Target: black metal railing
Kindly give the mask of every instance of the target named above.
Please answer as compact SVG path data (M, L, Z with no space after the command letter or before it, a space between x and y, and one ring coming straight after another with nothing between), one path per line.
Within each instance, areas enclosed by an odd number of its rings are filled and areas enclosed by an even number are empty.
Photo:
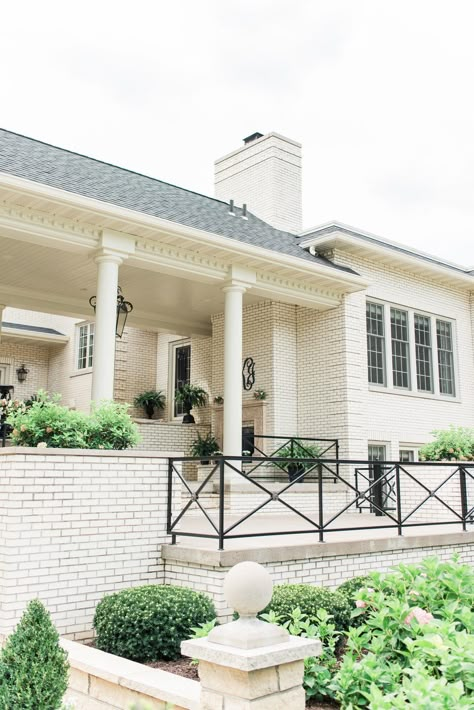
M401 536L406 529L427 526L458 525L466 532L468 524L474 524L474 463L445 462L377 462L354 460L337 460L338 470L333 474L342 485L335 491L324 487L323 465L334 466L335 460L299 459L305 466L315 467L317 484L304 489L297 485L305 478L305 472L284 484L264 482L248 476L243 469L247 462L258 463L258 457L219 457L215 458L212 468L203 480L194 484L184 478L181 469L184 463L197 460L189 457L170 458L168 465L168 492L167 531L174 545L178 537L216 539L219 549L224 549L225 540L286 535L314 534L317 541L324 542L327 535L367 530L393 529ZM371 515L348 515L360 511L360 505L366 505L375 516L384 516L383 522ZM295 459L277 457L274 461L283 469ZM278 505L277 516L265 516L265 507ZM251 496L242 495L242 484L246 493L257 493L260 497L252 501ZM364 470L373 470L374 476L361 476ZM390 496L384 498L383 489L391 491ZM335 505L335 496L341 496L341 500ZM304 493L292 499L290 494ZM248 509L242 513L242 506Z
M288 474L288 466L295 476L304 469L304 480L307 482L311 480L316 481L319 474L318 468L323 467L323 478L336 481L336 473L339 473L336 462L339 457L339 439L332 439L308 437L261 435L253 434L242 436L242 450L244 458L243 472L250 478L262 480L283 480ZM304 466L300 459L315 459L316 463ZM290 463L282 463L278 460L282 457L288 457ZM321 463L326 459L331 459L330 463ZM314 449L319 451L316 459ZM332 471L335 466L336 471Z

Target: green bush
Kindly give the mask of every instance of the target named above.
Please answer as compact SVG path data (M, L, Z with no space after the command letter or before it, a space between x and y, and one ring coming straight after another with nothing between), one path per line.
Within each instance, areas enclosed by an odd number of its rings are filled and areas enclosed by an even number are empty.
M336 629L341 631L349 626L351 615L351 607L345 595L337 591L332 591L328 589L305 584L282 584L274 587L273 594L270 604L265 608L264 613L273 612L279 619L282 624L291 620L293 611L298 608L305 617L316 618L319 610L324 609L333 619Z
M18 446L60 448L111 449L125 449L137 444L139 440L138 430L127 412L127 405L110 402L104 402L95 407L91 415L76 411L60 405L60 395L51 396L42 391L37 394L36 399L28 408L19 408L10 412L6 420L12 427L11 439L13 444Z
M474 664L470 659L474 658L474 569L457 561L443 562L436 558L429 558L420 563L409 565L401 564L390 574L371 573L367 586L358 592L353 613L363 623L347 632L344 657L330 687L342 708L356 707L361 708L404 707L405 701L419 707L438 709L470 706L464 701L467 697L474 708ZM426 705L416 699L429 697L430 687L438 700ZM394 705L378 705L379 694L393 699Z
M88 418L86 432L86 448L95 449L102 449L123 450L137 445L140 439L137 426L128 414L128 405L114 402L104 402L93 408L92 415Z
M349 599L350 603L360 589L365 587L370 586L370 576L357 576L347 580L338 587L337 591L345 595Z
M59 637L48 613L39 600L33 600L29 604L16 629L8 639L0 655L0 710L56 710L61 707L61 702L67 687L68 672L67 653L59 646Z
M97 606L94 618L94 627L97 633L96 646L103 650L129 659L143 662L164 659L176 659L180 654L180 642L191 637L192 629L215 618L216 614L213 604L207 596L187 588L164 585L155 585L127 589L105 597Z
M438 430L431 432L435 437L434 441L427 444L419 449L419 456L420 460L433 461L439 461L474 460L474 429L470 428L458 427L451 426L448 430Z

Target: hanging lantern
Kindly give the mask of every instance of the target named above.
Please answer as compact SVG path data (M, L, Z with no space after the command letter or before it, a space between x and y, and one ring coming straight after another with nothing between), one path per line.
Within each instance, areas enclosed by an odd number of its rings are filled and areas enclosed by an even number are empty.
M25 366L23 363L21 367L20 367L16 370L17 378L19 383L23 383L26 381L29 371Z
M124 298L121 287L118 285L117 294L116 317L116 327L115 329L116 337L122 338L128 315L133 309L133 305ZM95 313L96 309L96 296L89 298L89 302Z

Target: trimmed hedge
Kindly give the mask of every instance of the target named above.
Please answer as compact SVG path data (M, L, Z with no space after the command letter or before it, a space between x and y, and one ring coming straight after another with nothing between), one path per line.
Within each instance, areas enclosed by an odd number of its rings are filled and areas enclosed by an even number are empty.
M337 591L344 594L351 600L353 599L356 594L360 589L368 586L370 587L370 576L357 576L349 579L338 587Z
M272 611L280 617L281 624L291 619L292 612L297 608L305 615L311 618L316 617L319 609L323 609L334 617L333 622L338 630L346 629L350 625L351 609L347 596L339 592L320 587L304 584L282 584L274 587L272 599L270 603L262 613L267 613Z
M215 618L216 614L212 601L205 594L186 588L167 585L152 585L123 590L117 593L104 597L97 606L93 624L97 633L96 646L100 649L132 660L144 662L162 659L174 659L180 656L180 643L192 635L192 628Z

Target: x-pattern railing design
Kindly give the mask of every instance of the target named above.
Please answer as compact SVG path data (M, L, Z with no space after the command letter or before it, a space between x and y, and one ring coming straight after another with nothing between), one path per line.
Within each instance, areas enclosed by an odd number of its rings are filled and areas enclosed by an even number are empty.
M316 533L319 541L324 542L325 533L396 528L400 536L405 528L425 526L460 524L465 531L469 523L474 523L474 500L472 505L468 502L467 481L474 483L474 465L453 463L409 463L410 468L423 466L432 470L443 470L447 467L453 469L432 489L407 469L409 465L396 462L379 462L381 471L375 480L365 479L363 490L336 472L332 473L354 496L342 508L325 519L324 508L323 467L318 467L318 489L315 495L316 515L312 517L281 497L305 476L304 472L277 491L272 490L258 480L248 477L242 470L242 464L249 457L219 457L206 477L194 490L180 470L181 463L197 460L187 457L169 459L168 476L168 507L167 530L175 544L177 536L210 538L218 540L219 549L224 549L225 539ZM245 531L236 531L239 527L262 510L272 502L276 502L306 524L299 529L284 529ZM225 524L226 515L232 516L232 492L225 489L231 478L235 481L243 479L267 496L244 515ZM334 523L352 508L357 508L363 501L370 502L372 512L385 516L390 522L385 524L332 527ZM213 532L206 533L180 528L179 525L194 503L210 525ZM407 512L403 511L401 476L426 492L426 496ZM453 516L452 520L434 518L416 522L410 519L430 500L435 500ZM215 521L201 500L202 494L210 492L206 488L213 480L217 476L218 515ZM456 482L454 490L459 493L459 510L441 497L440 490L450 482ZM389 482L395 493L394 509L385 509L383 497L374 494L380 486L387 486ZM173 486L176 478L188 499L178 513L174 513ZM353 470L355 466L371 467L373 462L342 460L337 464ZM320 463L320 459L300 459L308 465ZM277 457L278 464L282 465L292 460ZM226 510L226 499L228 495L230 507ZM404 494L407 499L413 494L408 491ZM335 463L327 460L321 463Z
M323 459L339 459L339 440L331 439L307 437L287 437L268 435L254 435L253 438L243 436L243 450L248 445L248 450L253 450L251 457L244 459L247 463L251 460L251 465L246 467L245 473L250 478L277 478L274 471L286 475L288 463L284 464L280 462L279 458L285 450L289 452L289 463L300 462L302 458L314 460L314 447L320 449L317 459L305 469L305 479L311 478L311 474L317 470L318 465L323 467L324 478L334 479L333 470L333 464L323 463ZM269 453L263 448L266 441L277 447ZM272 473L266 475L264 471L270 468Z

